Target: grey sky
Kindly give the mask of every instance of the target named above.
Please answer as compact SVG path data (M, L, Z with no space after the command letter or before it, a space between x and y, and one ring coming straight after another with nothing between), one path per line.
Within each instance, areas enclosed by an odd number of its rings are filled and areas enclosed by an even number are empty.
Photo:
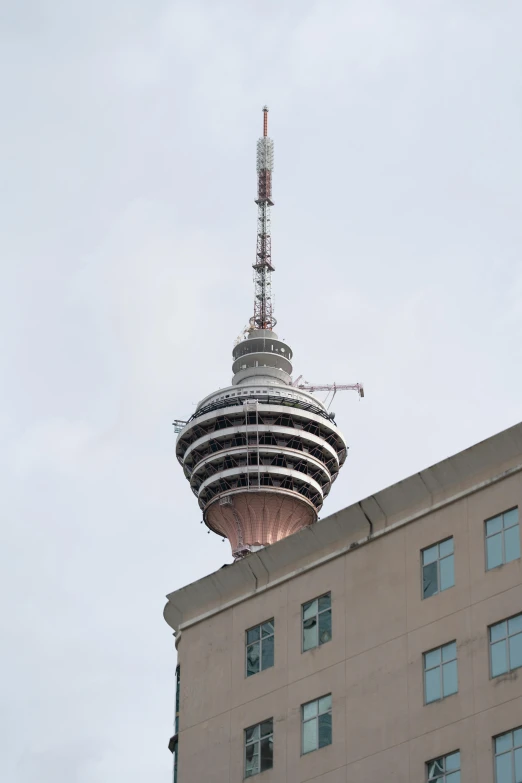
M513 424L522 418L522 270L521 266L522 6L518 1L337 0L137 2L3 0L0 10L2 218L1 354L2 576L2 709L0 715L0 778L7 783L135 783L171 780L171 757L166 747L172 723L175 656L170 632L162 618L164 594L230 562L229 547L199 524L199 509L175 459L171 420L189 416L198 398L230 382L231 348L252 310L251 266L255 248L255 144L261 128L263 102L270 105L270 132L275 142L273 233L274 285L278 331L294 348L296 372L311 381L365 382L367 396L338 395L334 408L351 447L349 459L323 511L323 516Z

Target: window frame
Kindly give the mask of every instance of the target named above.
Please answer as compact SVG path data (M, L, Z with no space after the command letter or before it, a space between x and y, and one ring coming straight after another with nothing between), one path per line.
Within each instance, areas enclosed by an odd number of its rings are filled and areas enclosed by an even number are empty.
M431 597L433 597L455 586L455 546L453 533L452 534L423 548L420 551L420 561L421 577L420 581L421 591L421 599L426 600ZM431 561L437 563L437 591L428 596L424 596L424 568L423 557L424 553L436 546L438 547L437 558L435 561ZM440 562L450 557L453 557L453 584L443 589L440 588L441 581ZM440 555L440 545L451 539L453 542L453 548L451 553L442 557ZM425 565L432 565L430 563Z
M273 768L274 727L274 721L273 716L264 720L263 720L244 729L243 734L243 744L244 748L243 757L244 762L243 775L243 779L253 777L263 772ZM257 772L247 775L247 748L252 745L258 744L258 750L259 768ZM261 769L261 741L264 739L272 740L272 761L271 766ZM247 732L259 728L259 736L253 740L247 741ZM269 722L271 723L271 730L268 734L261 735L261 729L262 725Z
M275 664L275 618L272 617L245 630L245 680L270 668L272 668ZM259 670L250 674L248 672L248 651L250 647L259 642ZM271 665L264 668L262 667L263 655L263 640L273 639L273 660ZM256 629L259 629L259 639L249 643L248 640L248 634ZM272 633L263 637L262 632L263 626L271 622L273 628Z
M519 506L515 505L484 520L484 545L485 567L486 572L494 570L515 561L521 559L520 551L521 547L520 536L520 521ZM509 530L518 526L519 542L519 556L506 562L505 535L506 530ZM502 548L502 562L497 565L488 567L488 549L487 545L488 539L500 534L501 538ZM501 530L487 535L487 524L500 517L502 521ZM504 525L504 516L513 511L517 511L517 523L506 528Z
M177 783L178 775L178 765L179 753L178 748L179 742L178 738L179 730L180 691L180 664L177 664L175 674L176 681L175 700L175 721L174 723L175 737L173 749L173 783Z
M514 781L514 751L522 747L522 724L510 730L498 734L493 737L493 771L495 783L499 783L497 776L497 757L504 756L509 752L510 760L510 768L512 781ZM499 753L497 751L497 740L505 737L511 734L511 747ZM515 733L520 732L520 744L515 745Z
M455 695L459 692L458 683L458 647L456 639L438 646L427 651L423 652L423 680L424 706L440 702L449 697ZM429 701L427 699L426 672L439 668L440 697ZM444 665L453 662L454 660L456 664L456 675L457 689L451 693L444 695ZM426 663L426 656L436 651L440 651L439 662L436 666L431 666L427 668ZM443 658L443 648L455 644L455 657L445 661Z
M303 756L329 746L333 744L333 727L332 712L333 702L331 693L327 693L317 698L301 704L301 756ZM319 743L319 718L323 715L330 715L330 742L322 746ZM304 735L305 725L311 723L313 720L316 724L316 747L309 750L304 751ZM315 715L309 718L305 719L305 708L315 703L317 706ZM328 697L330 700L329 708L320 713L319 709L320 701Z
M489 656L489 669L490 679L495 679L522 668L522 663L516 666L510 666L510 650L509 639L522 634L522 629L514 633L510 634L509 629L509 621L518 618L522 618L522 612L518 612L517 614L510 616L488 626ZM506 670L497 674L493 674L492 667L493 660L492 653L492 648L494 644L497 644L501 641L505 642L505 647L506 659L508 666ZM506 634L500 639L496 639L493 643L492 638L492 629L497 626L498 626L504 623L506 624Z
M332 595L330 590L315 597L301 604L301 652L302 654L311 650L316 649L333 640L333 625L332 602ZM315 615L317 627L317 644L312 647L305 648L304 646L305 640L304 633L305 629L304 627L305 617L304 619L305 606L314 603L312 602L317 601L317 611ZM319 618L321 614L325 614L326 612L330 612L330 639L324 642L321 642L319 634ZM329 607L319 610L319 600L328 596L330 601Z
M175 733L177 734L179 731L179 722L180 700L180 666L179 663L176 667L175 676L176 683L175 696Z
M447 775L457 772L462 773L461 757L461 753L460 749L455 749L455 750L432 759L425 763L425 777L426 783L446 783ZM444 768L441 774L436 777L430 777L429 772L429 766L439 760L442 759L444 763ZM459 756L458 762L459 764L458 768L449 770L446 769L446 763L448 758L456 754L457 752Z

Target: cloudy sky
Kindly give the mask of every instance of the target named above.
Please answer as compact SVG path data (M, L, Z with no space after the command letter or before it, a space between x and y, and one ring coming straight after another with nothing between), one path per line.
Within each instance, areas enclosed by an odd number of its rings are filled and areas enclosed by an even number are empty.
M265 101L270 107L270 129L275 145L273 232L274 286L278 331L294 348L296 374L316 382L365 382L366 399L339 393L333 409L350 445L350 458L323 511L323 516L518 422L522 417L522 191L522 93L521 4L516 0L267 0L261 4L243 0L89 0L5 0L0 4L2 228L0 457L3 477L0 576L2 581L0 778L11 783L169 782L175 658L172 636L162 617L165 594L230 562L229 545L205 531L196 502L175 459L172 419L189 417L198 399L230 382L232 344L251 316L255 225L255 149Z

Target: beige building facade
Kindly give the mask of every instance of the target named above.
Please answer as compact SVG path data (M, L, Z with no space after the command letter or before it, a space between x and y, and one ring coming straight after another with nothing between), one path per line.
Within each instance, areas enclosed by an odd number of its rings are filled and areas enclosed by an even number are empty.
M178 783L238 783L253 776L260 783L390 783L519 783L522 779L522 574L519 511L522 506L522 427L521 423L169 595L164 617L175 632L179 667L179 723L170 747L175 750Z

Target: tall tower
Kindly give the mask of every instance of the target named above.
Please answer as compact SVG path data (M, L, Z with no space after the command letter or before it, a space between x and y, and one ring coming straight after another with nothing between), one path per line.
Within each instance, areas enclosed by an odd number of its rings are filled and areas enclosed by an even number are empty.
M314 522L346 458L346 442L323 403L311 394L292 385L292 350L273 330L276 323L273 313L271 293L271 275L274 270L271 254L270 210L272 206L273 141L268 137L268 106L263 108L263 134L257 143L258 210L256 256L253 266L255 287L254 311L247 334L233 347L232 384L201 399L192 417L179 431L176 446L176 454L203 513L204 523L216 533L229 539L235 559L277 541Z

